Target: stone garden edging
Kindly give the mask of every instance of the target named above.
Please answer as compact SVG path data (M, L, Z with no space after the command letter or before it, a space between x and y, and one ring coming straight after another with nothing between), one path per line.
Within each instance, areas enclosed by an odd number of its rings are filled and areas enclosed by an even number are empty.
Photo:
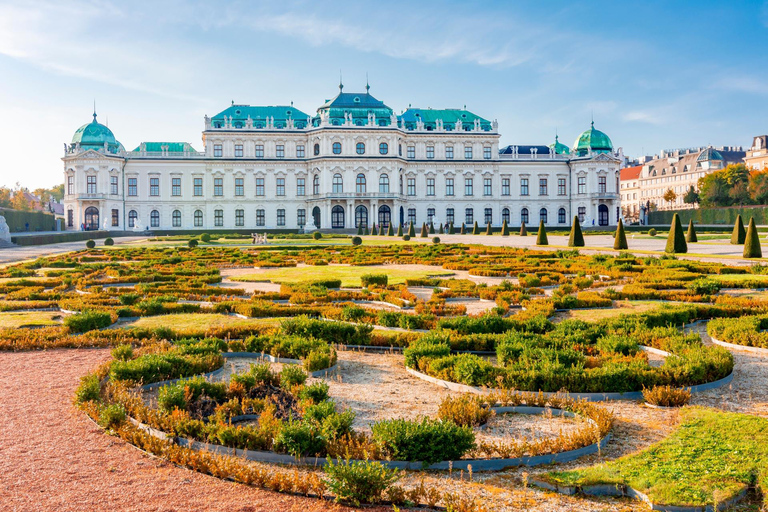
M725 348L732 350L746 352L758 355L763 355L768 356L768 349L759 347L755 347L743 345L735 344L719 340L710 335L709 336L713 344L722 346Z

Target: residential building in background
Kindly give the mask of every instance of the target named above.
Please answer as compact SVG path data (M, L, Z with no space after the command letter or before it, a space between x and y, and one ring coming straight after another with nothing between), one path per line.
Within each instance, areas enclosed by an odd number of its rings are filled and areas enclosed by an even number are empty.
M762 170L768 168L768 134L754 137L752 146L748 151L747 149L744 159L745 164L750 168L754 170Z
M632 223L636 223L640 222L641 214L641 205L642 201L641 196L640 181L640 177L643 167L642 165L635 165L635 166L623 168L620 172L620 197L622 212L622 216L625 222Z

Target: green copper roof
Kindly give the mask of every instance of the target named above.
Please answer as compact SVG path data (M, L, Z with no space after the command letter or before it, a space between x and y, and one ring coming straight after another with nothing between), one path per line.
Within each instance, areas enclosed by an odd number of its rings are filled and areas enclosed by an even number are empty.
M594 122L592 122L591 128L581 134L574 144L573 153L579 156L586 156L590 151L596 153L608 153L613 150L613 146L609 137L604 133L594 128Z
M706 150L702 151L700 155L696 158L698 162L705 161L709 161L716 160L723 161L724 159L722 155L716 150L712 148L707 148Z
M288 119L293 119L295 128L305 128L309 115L292 106L261 106L239 105L234 104L211 118L213 128L223 128L225 124L224 118L232 118L232 128L245 128L249 117L254 128L265 128L267 123L267 118L274 118L274 128L285 128L287 123Z
M133 151L137 152L142 151L142 146L144 147L143 151L152 152L161 152L165 150L172 153L191 152L196 152L196 150L192 147L190 143L182 142L143 142L137 147Z
M92 149L103 149L106 142L110 152L117 152L121 146L110 129L104 125L98 123L95 111L93 117L93 121L78 128L72 138L72 144L80 144L81 148Z
M570 155L570 148L566 145L559 142L559 137L556 135L555 143L548 146L555 151L555 154L562 155Z
M400 117L402 126L406 129L415 129L419 119L428 131L436 129L436 121L441 120L443 124L443 128L447 130L454 130L456 123L460 120L462 124L462 130L472 130L476 119L480 120L481 130L488 131L492 130L491 122L469 111L461 109L432 109L408 108Z
M391 124L391 117L394 111L381 101L370 95L368 85L365 93L343 93L343 84L339 84L339 93L317 109L317 116L312 120L315 126L319 125L321 116L327 115L330 124L336 126L343 125L347 117L351 116L353 125L367 126L369 114L374 114L376 126L387 126Z

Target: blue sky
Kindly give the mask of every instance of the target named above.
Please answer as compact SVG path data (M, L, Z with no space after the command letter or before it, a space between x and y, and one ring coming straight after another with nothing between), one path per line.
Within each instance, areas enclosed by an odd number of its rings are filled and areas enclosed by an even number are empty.
M336 94L341 69L346 91L363 91L367 71L372 94L399 112L409 106L443 108L465 106L481 116L499 121L503 144L551 143L556 131L569 146L595 115L595 124L629 155L657 153L660 149L701 145L750 145L752 135L768 133L768 2L726 1L561 2L461 1L301 1L259 2L237 1L12 1L0 0L0 132L5 148L0 170L0 185L49 186L61 182L63 145L80 125L89 121L94 98L101 123L105 121L129 150L143 141L188 141L200 150L204 114L214 115L232 102L269 105L290 103L310 114L326 99Z

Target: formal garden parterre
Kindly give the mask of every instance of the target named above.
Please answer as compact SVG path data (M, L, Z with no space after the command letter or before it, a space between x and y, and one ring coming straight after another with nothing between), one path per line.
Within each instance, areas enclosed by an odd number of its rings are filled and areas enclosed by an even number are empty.
M765 281L765 267L738 267L665 257L585 255L573 250L549 251L436 243L371 246L160 247L98 248L7 266L0 271L0 349L15 351L61 348L103 347L112 350L112 359L83 378L75 401L99 425L128 442L184 467L263 488L358 504L384 501L398 506L437 505L453 510L485 510L489 502L468 491L473 472L552 462L568 463L578 456L601 459L616 426L614 408L578 399L589 394L675 405L690 401L690 392L734 379L734 355L727 347L712 345L682 326L705 321L711 338L738 345L765 347L768 301L727 294L732 288L752 288ZM541 477L542 484L573 489L604 483L643 491L655 504L704 506L727 501L747 489L764 489L760 446L722 441L748 455L728 459L737 476L724 478L722 484L692 476L674 481L668 456L646 481L636 479L673 440L683 459L711 443L699 432L686 436L690 424L727 429L727 437L763 428L759 418L686 407L673 437L613 462ZM377 358L372 349L387 350L410 387L434 386L436 396L426 402L406 389L398 398L414 411L399 418L375 411L361 419L346 398L333 392L364 358ZM691 467L715 475L721 469L713 456ZM655 305L635 312L613 307L629 300ZM274 283L261 291L238 285L265 281ZM485 304L481 314L467 314L467 304ZM462 387L438 391L435 381ZM429 469L448 473L436 482ZM562 313L579 311L579 318L565 318ZM544 426L548 421L559 426L557 432Z

